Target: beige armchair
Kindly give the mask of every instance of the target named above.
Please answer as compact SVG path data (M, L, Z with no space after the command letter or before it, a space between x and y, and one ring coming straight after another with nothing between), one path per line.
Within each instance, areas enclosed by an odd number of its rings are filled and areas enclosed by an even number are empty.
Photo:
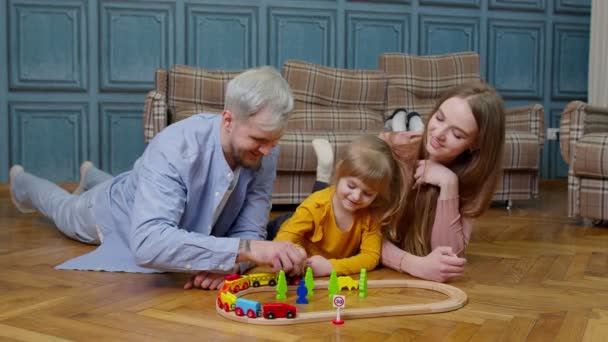
M464 52L441 55L421 56L393 53L382 54L379 61L380 67L387 75L388 80L387 103L387 112L391 113L398 108L419 112L426 118L435 102L445 90L457 84L480 79L479 54L472 52ZM508 208L513 200L523 200L538 197L538 191L540 160L540 153L544 143L544 111L541 104L507 109L505 147L502 169L503 175L493 199L508 201Z
M579 101L573 101L568 104L562 113L560 125L560 149L562 157L569 167L568 178L568 217L580 217L591 220L595 223L606 223L608 219L608 108L595 107Z

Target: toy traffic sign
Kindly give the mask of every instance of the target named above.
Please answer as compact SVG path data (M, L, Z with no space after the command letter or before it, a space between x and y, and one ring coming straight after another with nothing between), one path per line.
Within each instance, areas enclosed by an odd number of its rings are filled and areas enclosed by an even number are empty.
M334 295L333 298L332 302L333 306L337 308L337 314L336 319L331 322L336 325L340 325L344 324L344 321L340 319L340 308L346 307L345 306L345 296L341 295Z

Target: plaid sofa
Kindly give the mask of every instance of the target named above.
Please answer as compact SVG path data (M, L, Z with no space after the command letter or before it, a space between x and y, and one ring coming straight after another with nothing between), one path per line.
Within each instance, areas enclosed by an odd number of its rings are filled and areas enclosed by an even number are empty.
M569 165L568 180L568 216L573 217L581 217L596 221L608 221L608 108L595 107L579 101L573 101L568 104L562 113L560 125L560 151L565 162Z
M281 72L294 92L294 109L290 115L287 131L279 143L280 150L273 196L273 204L299 204L309 194L315 179L316 158L310 142L315 138L329 139L338 157L355 136L366 133L374 134L382 131L384 119L398 107L424 114L428 113L441 92L454 85L471 80L479 80L479 56L475 53L457 53L448 55L428 56L414 56L402 54L384 54L380 56L381 70L352 70L332 68L294 60L286 61ZM225 84L241 71L210 71L178 64L169 70L156 70L156 89L147 94L143 118L145 140L149 141L158 132L169 124L198 112L222 113ZM538 196L538 178L541 150L544 140L544 113L541 104L508 109L505 156L503 165L504 173L494 200L515 200L532 198Z
M453 86L466 82L480 79L479 54L472 52L464 52L443 55L421 56L393 53L382 54L379 61L380 67L386 74L388 79L387 102L387 113L391 113L398 108L405 108L409 111L419 112L426 120L436 101L444 91ZM510 201L534 198L538 196L540 153L544 143L544 108L539 104L506 109L506 129L504 159L502 167L503 175L493 199Z
M289 84L294 94L294 108L290 115L286 132L279 143L280 150L277 167L277 177L274 184L272 204L300 204L309 194L315 179L317 161L311 142L315 138L324 138L330 141L337 156L341 155L345 148L356 136L367 133L376 134L384 128L385 101L387 81L383 72L379 70L351 70L332 68L294 60L289 60L283 65L282 74ZM210 71L182 65L177 65L168 70L157 70L155 79L156 89L148 93L146 97L143 121L145 138L147 142L157 133L169 124L199 112L221 113L223 109L224 90L227 82L241 71Z

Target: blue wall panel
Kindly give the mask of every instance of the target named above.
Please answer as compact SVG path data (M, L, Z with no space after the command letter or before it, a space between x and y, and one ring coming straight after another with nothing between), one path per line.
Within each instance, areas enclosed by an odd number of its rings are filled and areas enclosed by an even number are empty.
M101 89L108 91L112 90L135 91L149 90L154 87L154 71L158 68L166 68L174 63L175 43L174 6L170 4L146 2L105 1L100 4L101 68Z
M132 103L102 103L99 108L101 123L101 133L102 163L108 172L115 175L131 169L135 160L141 155L145 147L142 128L142 120L141 111L143 107L143 103L134 104Z
M61 0L56 2L40 1L10 2L10 64L10 89L67 90L84 91L87 87L87 37L86 2L80 1Z
M489 80L503 96L514 98L542 99L543 93L544 38L544 24L540 22L509 20L490 20L489 25L489 52L488 56L489 74Z
M315 63L343 68L376 69L379 55L384 52L402 52L416 54L435 54L472 50L480 53L481 75L499 90L509 105L542 104L545 108L545 126L557 125L561 109L572 99L585 100L587 95L587 67L591 0L290 0L53 0L0 0L0 65L0 183L8 180L8 167L21 161L33 172L60 181L77 181L79 162L91 158L105 171L117 173L130 167L143 148L141 113L146 92L154 88L154 70L180 63L215 69L242 69L259 65L281 66L286 59L300 59ZM556 142L547 143L543 155L542 177L564 176Z
M323 65L336 66L336 12L331 10L317 10L269 8L269 64L279 68L287 59L297 59Z
M590 14L592 0L555 0L555 13L570 14L576 13L581 14Z
M58 182L63 182L77 179L80 162L84 159L88 143L86 132L88 118L86 104L27 103L10 103L11 139L11 149L12 162L23 165L26 170L30 170L40 176Z
M545 0L490 0L489 5L489 9L498 9L521 10L530 10L541 11L545 9Z
M420 0L420 4L423 5L442 5L451 7L452 6L459 6L466 7L479 8L481 3L481 0Z
M189 49L186 64L213 69L223 69L240 70L255 66L258 62L257 55L259 50L257 42L259 17L257 9L253 7L233 7L188 5L187 10L187 35Z
M576 24L556 23L553 31L554 42L553 69L552 95L554 99L585 99L587 94L588 78L589 42L589 29Z
M431 55L465 51L474 51L479 52L479 26L480 28L479 18L465 17L423 15L420 18L420 31L419 29L420 43L419 54L424 55Z
M0 183L8 180L9 158L9 149L10 145L9 140L9 121L7 96L8 92L8 68L7 53L0 53L0 178ZM7 25L0 25L0 51L8 51L8 44ZM7 18L7 5L5 0L0 0L0 18Z
M406 52L410 50L409 46L410 26L410 14L376 13L353 11L346 12L347 24L347 45L346 68L369 69L378 69L378 56L383 53L388 52Z
M366 2L375 3L392 3L407 4L411 4L409 3L413 0L371 0ZM359 1L357 0L346 0L349 1Z

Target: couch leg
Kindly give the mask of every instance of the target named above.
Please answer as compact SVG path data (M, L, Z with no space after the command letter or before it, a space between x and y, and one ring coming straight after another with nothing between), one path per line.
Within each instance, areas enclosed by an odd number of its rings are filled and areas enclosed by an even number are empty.
M506 209L509 211L511 211L513 203L512 200L507 200L506 203Z

